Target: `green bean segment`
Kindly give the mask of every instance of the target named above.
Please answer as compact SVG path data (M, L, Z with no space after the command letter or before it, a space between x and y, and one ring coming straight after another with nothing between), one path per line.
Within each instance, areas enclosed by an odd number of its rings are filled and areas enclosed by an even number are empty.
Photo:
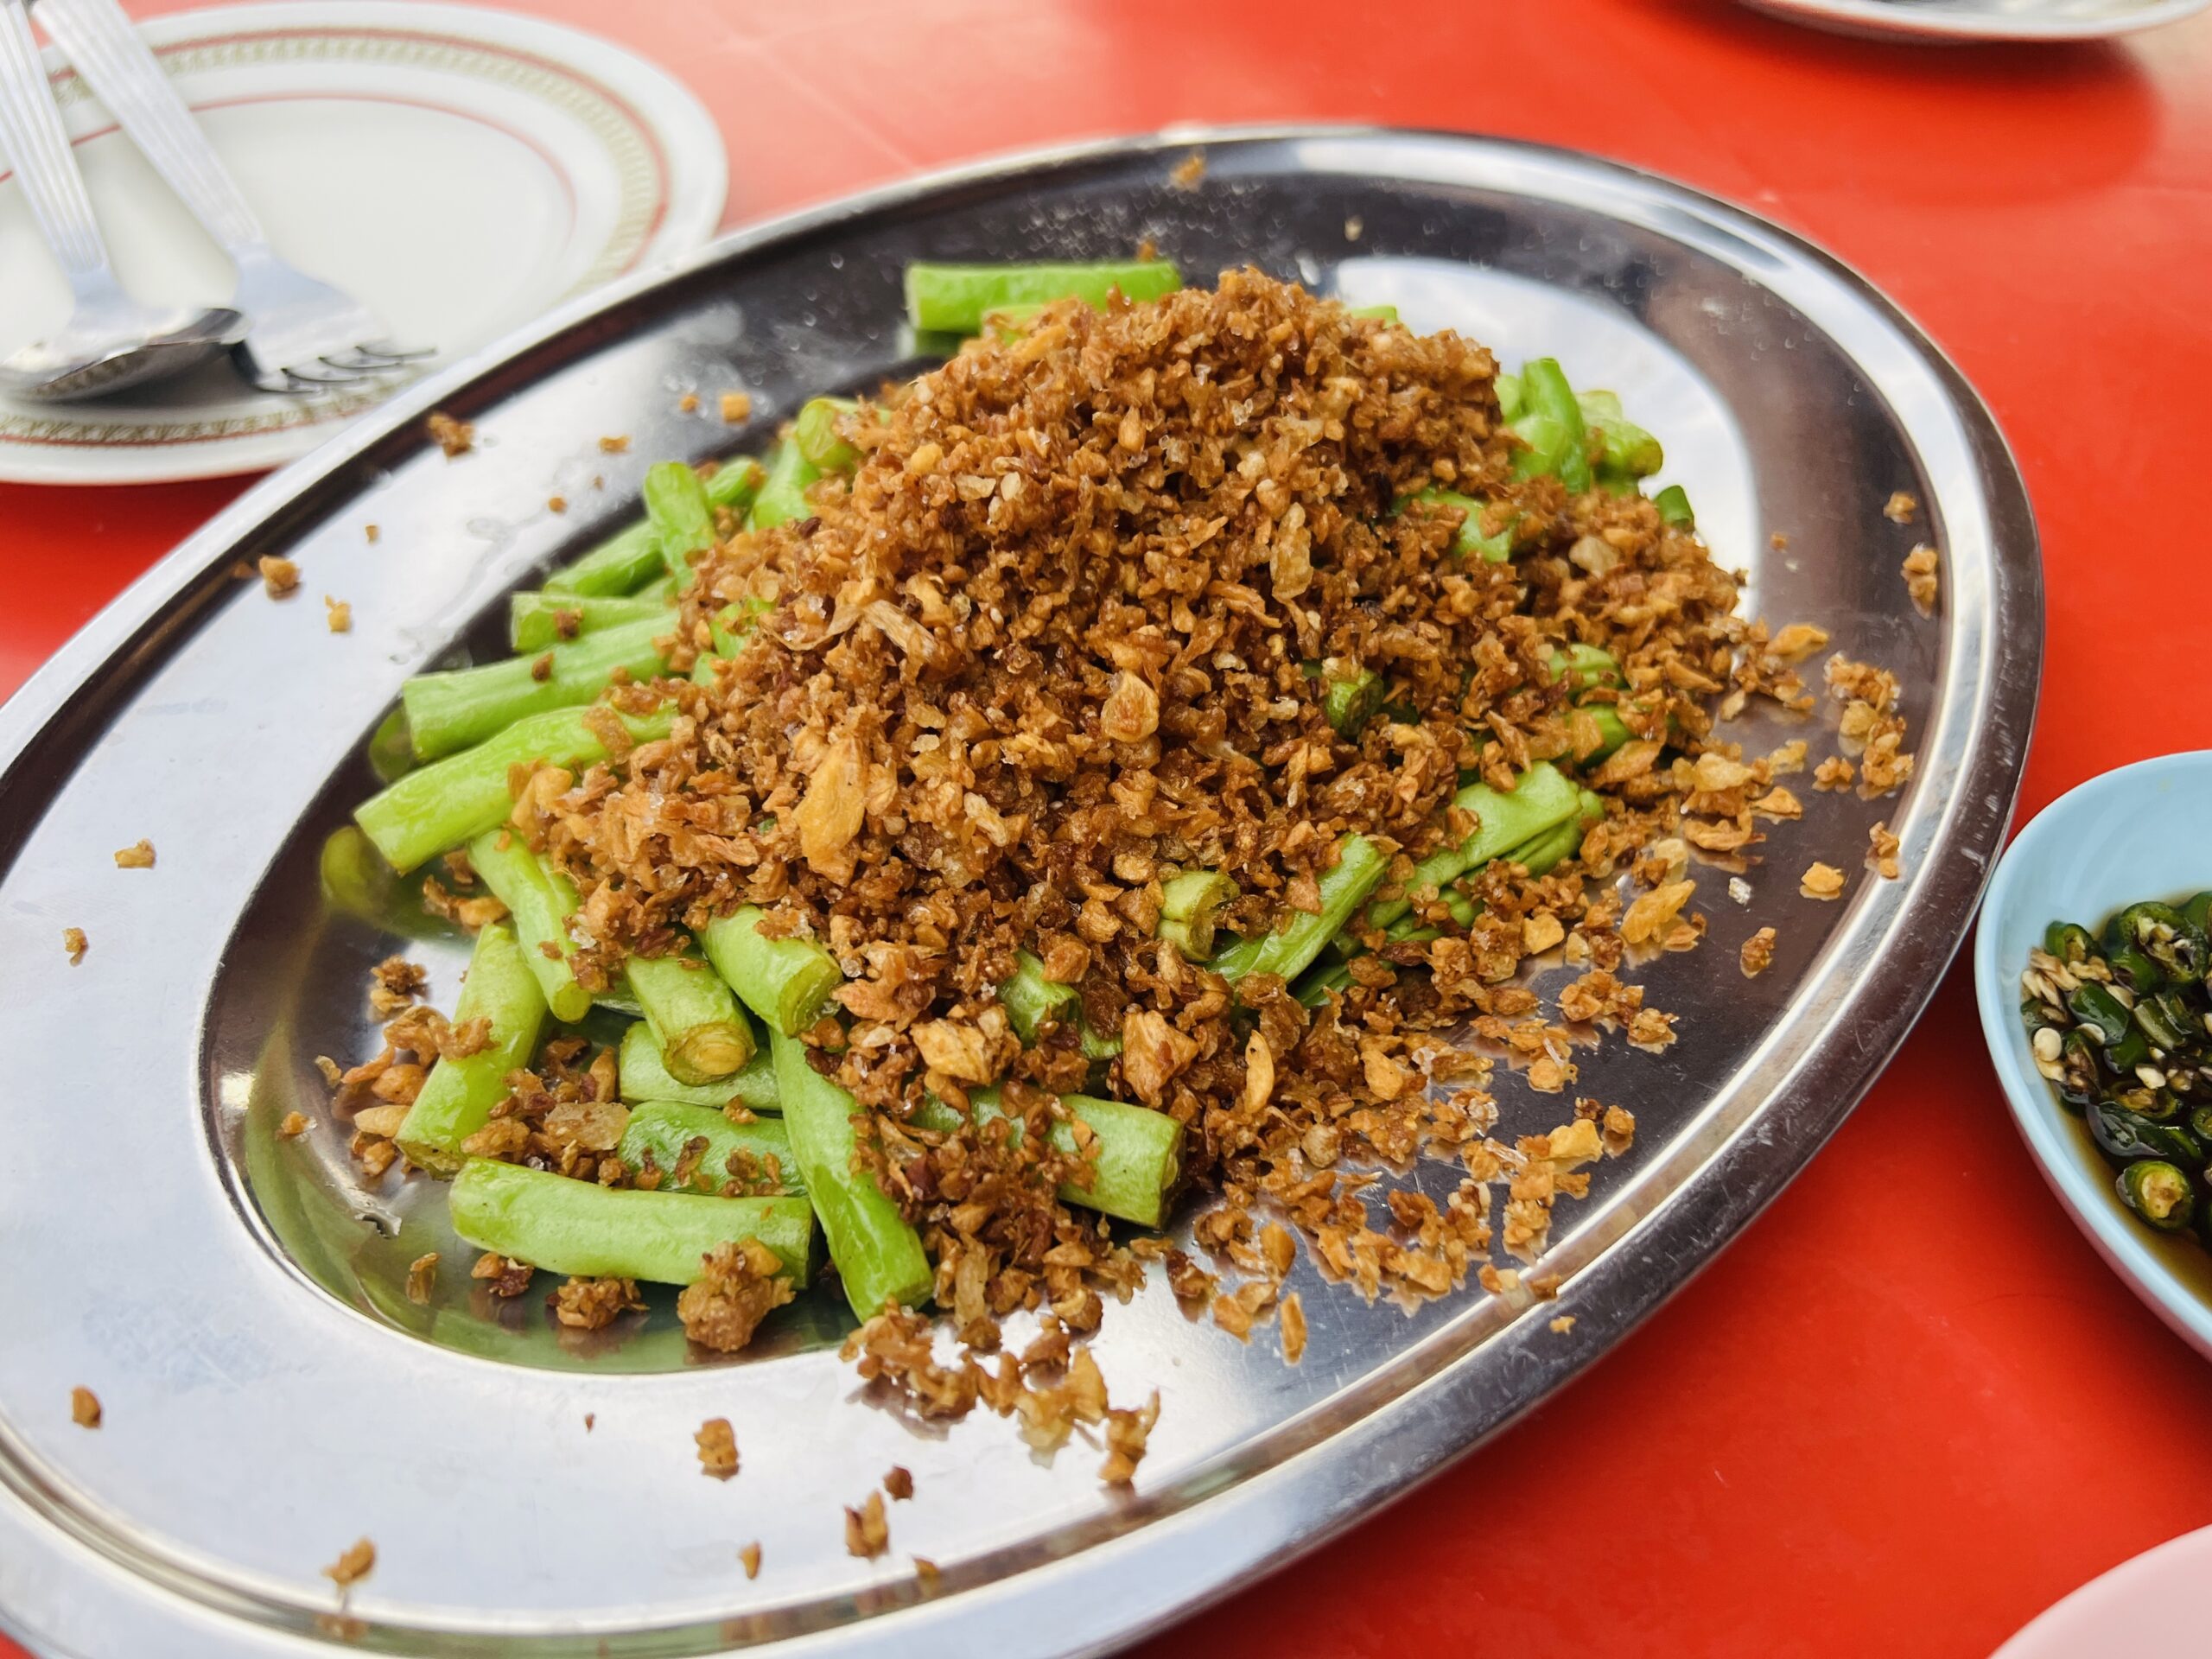
M489 1022L489 1045L467 1056L435 1061L395 1136L403 1152L416 1164L440 1172L458 1167L465 1155L465 1143L487 1123L493 1108L507 1095L505 1079L510 1071L527 1065L533 1055L548 1012L545 1000L525 963L512 927L499 922L480 930L454 1015L456 1030L482 1018Z
M1056 1189L1062 1200L1147 1227L1160 1225L1168 1199L1179 1179L1182 1126L1166 1114L1113 1100L1079 1095L1058 1096L1061 1116L1048 1118L1047 1143L1064 1157L1083 1156L1089 1161L1090 1182L1071 1181ZM1022 1121L1005 1112L998 1089L973 1093L969 1116L932 1096L916 1112L915 1121L923 1128L950 1134L971 1120L986 1136L1007 1124L1017 1147L1027 1132Z
M633 1173L643 1171L649 1163L662 1174L661 1191L694 1191L710 1196L724 1196L726 1187L737 1189L727 1196L767 1197L804 1192L785 1126L774 1117L739 1124L712 1108L659 1099L632 1107L617 1154ZM686 1180L679 1185L673 1178L680 1169L688 1171Z
M734 1100L756 1114L780 1111L771 1054L757 1042L753 1055L734 1073L703 1084L680 1083L668 1069L661 1046L649 1022L641 1017L625 1030L618 1051L619 1090L625 1102L672 1101L721 1110Z
M935 1274L918 1236L864 1166L856 1166L855 1116L860 1109L849 1093L814 1070L801 1043L773 1033L770 1041L795 1164L844 1286L849 1305L857 1318L870 1318L891 1303L916 1306L930 1299Z
M988 265L909 264L904 276L908 323L918 331L971 334L979 331L988 314L1015 306L1044 304L1066 298L1078 299L1096 308L1103 308L1116 290L1132 303L1157 299L1182 287L1179 271L1171 262L1155 260L1101 263Z
M454 1230L468 1244L554 1274L687 1285L702 1276L703 1258L723 1244L753 1239L772 1251L796 1287L808 1281L814 1230L814 1217L804 1198L718 1198L688 1192L612 1189L554 1173L482 1159L470 1159L454 1179L448 1198Z
M775 1032L795 1037L820 1019L843 979L843 972L828 950L813 939L797 936L771 938L758 931L766 912L747 905L709 923L701 934L702 947L723 978L742 1001Z
M354 811L356 822L395 868L404 872L505 821L514 805L508 782L511 768L538 762L575 768L607 759L606 745L580 709L561 709L516 721L493 739L403 775ZM673 712L666 708L649 715L616 715L633 742L647 742L669 734Z
M454 753L490 739L530 715L591 702L601 694L619 671L640 682L664 673L666 661L658 642L675 632L674 614L664 612L594 632L569 643L555 645L534 659L519 657L471 668L415 676L403 684L402 698L417 758L428 760Z
M567 926L579 903L575 889L563 873L547 868L538 856L512 831L504 828L486 831L468 842L470 865L510 912L524 962L536 980L554 1018L566 1024L581 1020L591 1008L592 995L576 982L572 965L575 948Z

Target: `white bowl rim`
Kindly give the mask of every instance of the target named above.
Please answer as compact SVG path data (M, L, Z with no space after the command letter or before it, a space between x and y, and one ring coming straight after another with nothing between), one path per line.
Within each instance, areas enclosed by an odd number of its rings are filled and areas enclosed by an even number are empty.
M2212 779L2212 749L2164 755L2115 768L2080 784L2044 807L2017 836L2000 858L1984 899L1974 944L1973 972L1984 1038L2012 1116L2047 1182L2101 1256L2175 1332L2212 1357L2212 1302L2173 1271L2151 1247L2150 1234L2117 1205L2108 1177L2088 1167L2054 1093L2034 1067L2028 1036L2018 1014L2018 976L2024 963L2000 961L1997 919L2033 895L2019 887L2032 861L2027 851L2067 830L2086 812L2106 812L2178 775ZM2212 886L2212 855L2209 855L2206 886Z

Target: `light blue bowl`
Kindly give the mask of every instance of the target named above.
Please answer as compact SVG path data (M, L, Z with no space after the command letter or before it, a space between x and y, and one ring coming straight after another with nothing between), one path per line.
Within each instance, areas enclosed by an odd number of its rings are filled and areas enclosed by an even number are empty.
M2112 912L2133 901L2183 897L2212 885L2212 750L2164 757L2107 772L2061 797L2029 823L2001 858L1984 901L1974 954L1976 991L1986 1040L2017 1123L2050 1185L2101 1256L2177 1334L2212 1357L2212 1303L2200 1287L2212 1283L2212 1266L2194 1238L2156 1234L2126 1211L2116 1193L2113 1172L2036 1069L2018 1009L2020 974L2050 921L2064 918L2095 931Z

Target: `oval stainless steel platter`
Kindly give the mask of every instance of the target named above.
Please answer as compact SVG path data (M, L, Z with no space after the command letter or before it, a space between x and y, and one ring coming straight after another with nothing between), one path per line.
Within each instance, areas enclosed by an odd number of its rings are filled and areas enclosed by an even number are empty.
M11 1146L0 1190L0 1620L44 1653L84 1659L298 1654L328 1639L338 1601L318 1570L360 1535L379 1549L341 1633L385 1653L683 1655L787 1639L806 1653L988 1651L1010 1658L1103 1651L1265 1570L1406 1490L1573 1376L1694 1272L1783 1187L1846 1115L1910 1026L1961 940L2010 815L2035 704L2043 631L2036 533L2017 471L1974 393L1911 324L1846 267L1775 226L1675 184L1551 149L1442 135L1318 129L1192 132L1021 157L907 184L725 238L685 269L570 312L445 375L247 495L131 588L0 713L0 1024L10 1038ZM1541 1267L1561 1276L1556 1304L1465 1293L1406 1313L1296 1272L1312 1330L1303 1363L1284 1365L1270 1327L1242 1347L1154 1289L1109 1313L1096 1352L1117 1397L1160 1389L1164 1411L1133 1494L1103 1489L1088 1446L1040 1462L995 1417L925 1431L861 1395L824 1320L734 1364L692 1364L662 1313L594 1351L564 1347L534 1305L500 1319L476 1300L435 1202L356 1191L312 1060L366 1052L360 968L404 945L449 997L460 949L327 898L316 876L324 839L372 785L365 742L406 674L493 639L503 594L628 518L646 463L749 448L810 391L863 386L918 366L898 322L905 260L1121 256L1147 237L1198 275L1243 262L1484 339L1509 359L1549 352L1662 436L1719 557L1748 571L1747 609L1827 629L1834 648L1897 671L1919 767L1901 798L1802 790L1807 814L1756 848L1739 906L1719 864L1697 869L1707 944L1637 967L1651 1002L1682 1016L1669 1050L1583 1049L1575 1091L1635 1110L1638 1143L1560 1213ZM896 1463L916 1478L879 1562L846 1554L842 1516ZM1931 619L1912 608L1897 566L1917 539L1943 549L1944 596ZM700 1478L690 1436L713 1416L733 1421L744 1467L728 1484ZM1565 1109L1498 1067L1503 1135L1548 1128ZM1750 718L1736 734L1756 753L1796 732L1832 746L1834 715ZM268 552L299 561L302 593L275 602L232 569ZM408 1258L448 1251L434 1309L395 1294ZM1875 820L1902 837L1904 876L1885 882L1859 866ZM448 460L424 435L433 408L476 422L477 449ZM1852 873L1842 904L1799 898L1798 874L1821 858ZM1745 980L1736 947L1760 925L1780 930L1774 967ZM742 386L755 398L749 429L722 427L715 394ZM70 1422L74 1385L105 1404L97 1433ZM156 868L118 870L110 854L145 836ZM327 631L321 594L353 604L353 632ZM280 1142L275 1122L296 1105L317 1128ZM1910 526L1882 516L1897 490L1922 504ZM1193 148L1207 159L1195 188L1169 176ZM65 963L67 926L91 935L82 966ZM749 1582L736 1552L758 1539L766 1565ZM1412 1174L1441 1194L1457 1172L1436 1164Z

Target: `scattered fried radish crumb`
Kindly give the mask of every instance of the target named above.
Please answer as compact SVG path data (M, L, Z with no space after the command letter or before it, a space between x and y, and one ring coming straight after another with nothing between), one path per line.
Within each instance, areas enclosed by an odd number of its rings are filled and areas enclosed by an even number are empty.
M1842 790L1849 787L1854 779L1854 768L1849 760L1840 756L1830 756L1819 762L1815 769L1814 780L1815 789L1822 791Z
M103 1410L100 1402L92 1391L80 1385L71 1389L71 1406L73 1421L77 1426L88 1429L98 1429L102 1424Z
M569 504L565 496L556 493L548 497L546 505L549 511L556 515L564 514L568 511Z
M1898 856L1900 840L1883 822L1878 822L1871 827L1867 861L1885 879L1896 880L1901 874Z
M73 966L80 964L86 956L89 944L88 938L83 928L67 927L63 930L62 940L70 963Z
M335 633L345 633L350 632L352 626L352 607L349 601L340 601L326 594L324 602L327 611L327 622L329 632Z
M457 457L470 451L474 446L475 430L473 423L462 422L442 412L434 412L429 416L427 424L429 435L448 459Z
M1160 1403L1160 1394L1154 1389L1143 1408L1135 1410L1109 1408L1105 1414L1104 1435L1109 1452L1099 1471L1099 1479L1109 1484L1128 1485L1146 1453L1149 1433L1157 1421Z
M310 1127L310 1121L301 1112L295 1110L288 1113L279 1123L276 1132L278 1138L284 1140L296 1139Z
M418 1306L429 1306L435 1286L436 1269L440 1261L439 1252L429 1252L417 1257L410 1263L405 1284L405 1294L410 1303Z
M918 1579L925 1589L934 1589L942 1575L939 1566L931 1559L916 1555L911 1559Z
M155 849L149 839L143 838L130 847L118 850L112 855L117 868L128 869L153 868L156 862Z
M677 407L680 413L689 414L696 412L700 406L700 399L695 392L687 392L680 397Z
M1883 508L1883 516L1892 523L1902 524L1911 522L1918 505L1916 499L1912 493L1900 490L1893 493Z
M738 1554L748 1580L758 1580L762 1556L761 1544L755 1540L741 1548Z
M1750 884L1740 876L1731 876L1727 885L1727 890L1730 899L1740 906L1748 905L1753 896L1753 891Z
M740 424L751 417L753 403L750 394L741 391L725 391L719 396L719 409L721 419L727 424Z
M380 539L380 526L373 522L364 525L365 539L370 545L377 544Z
M342 1084L344 1076L343 1070L328 1056L320 1054L315 1057L314 1063L327 1085L334 1089Z
M1363 232L1363 220L1358 216L1348 216L1344 224L1344 235L1346 241L1356 242L1359 240Z
M1936 547L1922 543L1912 549L1903 563L1902 569L1910 597L1923 617L1933 615L1940 593L1939 565L1940 556Z
M709 1477L726 1481L738 1473L739 1456L732 1426L726 1418L714 1418L704 1421L695 1436L702 1472Z
M1739 952L1740 970L1746 978L1755 977L1770 965L1777 940L1777 931L1771 925L1761 928L1745 940Z
M598 441L598 447L604 454L625 454L630 447L630 438L626 435L603 435Z
M331 1580L343 1591L372 1574L377 1561L377 1550L372 1541L364 1536L344 1551L334 1561L321 1569L322 1574Z
M595 1425L595 1413L588 1413L584 1414L583 1422L585 1430L588 1433L592 1432Z
M1300 1362L1306 1344L1307 1328L1300 1294L1294 1291L1284 1294L1279 1305L1279 1322L1282 1356L1286 1363L1294 1365Z
M1800 622L1785 625L1770 641L1770 652L1785 662L1795 662L1825 646L1830 639L1827 631L1816 626ZM1801 765L1803 745L1802 741L1795 741Z
M1170 172L1170 180L1174 188L1184 190L1194 190L1203 179L1206 169L1206 161L1203 151L1194 150Z
M887 1473L881 1484L883 1491L894 1500L911 1500L914 1488L912 1472L902 1465L894 1465Z
M1549 1321L1548 1329L1554 1333L1566 1334L1572 1330L1576 1322L1576 1316L1569 1315L1559 1315Z
M1801 893L1803 896L1821 900L1834 900L1840 895L1846 887L1846 878L1841 872L1825 863L1817 861L1810 866L1801 879Z
M882 1493L871 1491L861 1507L845 1509L845 1538L848 1553L855 1557L872 1560L883 1554L888 1545L888 1530Z
M257 568L268 595L273 598L282 598L294 592L299 585L299 571L296 563L290 559L273 555L264 555L257 561Z
M1775 531L1770 535L1770 544L1776 551L1784 550L1789 546L1789 537L1785 532Z

